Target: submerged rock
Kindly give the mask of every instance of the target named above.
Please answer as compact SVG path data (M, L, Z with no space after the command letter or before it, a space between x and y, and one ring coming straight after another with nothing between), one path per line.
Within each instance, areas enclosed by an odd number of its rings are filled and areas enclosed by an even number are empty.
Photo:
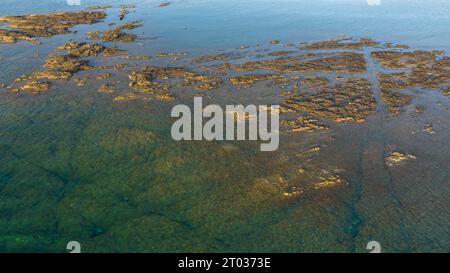
M78 78L76 79L75 80L76 84L78 85L76 86L82 86L86 85L87 81L87 79L85 78Z
M371 53L371 57L380 63L383 67L397 70L400 69L405 69L429 64L435 61L437 56L443 53L442 51L417 51L409 52L387 51L376 51Z
M450 96L450 88L449 86L446 90L442 91L442 94L446 96Z
M267 54L270 56L282 56L289 55L294 53L294 51L274 51L276 52L271 52Z
M123 57L122 58L122 59L129 60L148 60L152 57L148 56L125 56Z
M333 87L326 87L314 93L303 93L292 96L283 101L283 106L297 111L307 113L321 117L331 119L337 122L349 122L360 123L365 121L365 118L375 111L376 105L376 101L372 92L372 86L367 80L359 78L354 78L342 83L337 84Z
M111 30L107 30L103 32L98 31L90 32L87 33L87 38L91 40L100 40L106 42L133 42L136 40L137 36L133 34L130 34L123 31L126 30L131 30L139 27L143 25L137 23L139 23L139 21L134 21L121 25L120 25Z
M86 9L91 10L103 10L112 8L112 6L108 5L102 5L104 6L99 5L97 6L91 6Z
M31 36L19 31L8 30L0 29L0 43L4 43L11 44L15 43L17 40L34 41L36 40Z
M425 111L425 107L421 105L416 105L416 107L415 111L416 115L420 115L421 114Z
M231 68L237 71L245 71L268 70L291 73L296 72L336 72L359 73L364 73L366 70L366 60L362 54L351 52L334 52L332 53L307 53L294 56L277 58L269 60L248 62L238 66L231 66Z
M307 50L320 50L347 49L359 49L365 47L371 47L379 45L379 43L367 38L362 38L360 39L341 39L329 41L324 41L312 43L310 43L300 48L300 49Z
M16 82L30 80L36 80L43 79L54 80L65 79L65 80L69 79L72 75L72 73L64 71L52 70L46 70L44 71L36 71L34 72L30 75L24 75L20 77L15 80Z
M318 130L322 130L327 129L327 127L318 123L318 120L307 116L302 115L297 118L298 119L287 121L282 121L282 125L289 127L290 132L296 133L299 132L306 132L310 133L314 132Z
M333 187L337 186L343 183L343 181L340 177L339 175L330 175L326 177L321 177L321 182L319 182L314 185L314 189L318 190L319 189Z
M316 87L321 86L325 86L331 83L330 82L330 81L324 78L318 77L308 77L306 78L301 80L300 83L301 87L308 86L312 86Z
M187 52L168 52L166 53L162 53L158 54L158 57L172 57L185 56L190 54Z
M170 86L166 84L162 84L154 81L152 81L152 76L145 72L145 70L143 71L135 71L131 72L128 76L129 80L130 80L129 87L133 88L141 92L145 93L150 92L150 93L165 92L169 92L170 88Z
M224 61L228 60L228 55L226 54L220 54L218 55L206 55L195 57L192 61L192 63L201 63L215 61Z
M114 90L112 86L112 85L107 84L103 84L99 87L98 92L105 93L110 93L114 92Z

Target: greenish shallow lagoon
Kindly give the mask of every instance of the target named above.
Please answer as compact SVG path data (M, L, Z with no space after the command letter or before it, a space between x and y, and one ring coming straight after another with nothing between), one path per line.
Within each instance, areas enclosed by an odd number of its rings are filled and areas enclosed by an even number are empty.
M326 118L320 119L329 129L312 133L280 132L280 149L275 152L259 152L259 143L245 141L219 142L198 141L178 142L172 140L170 111L176 103L190 104L195 95L202 95L207 103L273 104L281 102L280 93L292 90L291 84L283 89L259 82L247 89L240 89L226 81L219 89L203 92L178 85L174 88L175 100L166 102L145 98L116 101L115 97L129 92L127 73L146 65L164 67L177 65L196 70L201 68L191 63L194 57L227 53L229 63L266 60L266 52L298 49L299 43L334 39L339 35L370 38L376 41L410 45L412 50L444 50L443 56L448 56L450 45L448 33L450 4L446 1L433 1L425 7L417 1L385 1L379 6L367 5L366 1L260 1L172 1L171 5L160 9L158 1L123 1L119 4L136 4L123 21L142 20L143 27L130 31L140 38L134 43L86 41L86 31L110 29L109 23L121 24L118 17L119 5L113 1L81 1L81 5L67 5L67 1L47 0L31 4L16 0L7 0L0 10L0 16L84 10L89 6L110 4L114 7L104 11L109 15L100 24L74 26L78 32L39 39L40 46L21 40L13 44L0 44L0 82L11 85L17 77L37 71L55 48L71 40L116 45L133 56L150 55L150 61L129 61L137 66L115 71L88 70L77 72L71 80L52 80L50 90L34 94L0 88L0 252L66 252L66 243L74 240L81 243L83 252L366 252L367 242L374 240L380 242L383 252L448 252L450 248L450 162L448 158L450 151L450 99L439 91L420 88L408 91L413 98L411 103L402 107L399 116L390 117L382 100L376 74L385 71L370 58L370 52L378 48L355 50L365 55L368 72L349 76L345 73L299 73L298 77L320 76L335 80L337 76L367 78L372 84L378 108L362 123L338 123ZM393 151L400 151L417 157L394 168L388 166L385 159ZM98 85L117 81L113 94L97 93ZM96 66L114 64L114 60L89 57L90 63ZM95 81L95 76L107 72L114 74L111 80ZM158 53L189 52L186 56L158 57ZM329 177L338 177L339 183L330 187L322 187ZM85 86L77 86L74 78L90 78ZM432 124L434 133L423 132L426 124ZM419 115L415 112L418 105L426 110ZM274 39L282 40L280 44L269 44ZM233 71L231 77L243 74ZM320 152L310 151L319 146Z

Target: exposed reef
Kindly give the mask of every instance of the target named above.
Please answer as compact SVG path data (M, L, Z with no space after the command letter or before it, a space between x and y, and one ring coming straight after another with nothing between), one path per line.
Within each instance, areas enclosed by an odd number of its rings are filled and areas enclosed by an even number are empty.
M286 78L285 77L281 75L269 74L256 74L252 75L244 75L236 77L232 77L228 80L234 85L246 87L251 87L255 82L260 81L272 80L275 83L285 82Z
M134 34L127 33L123 30L131 30L140 27L139 21L132 21L115 27L115 28L111 30L107 30L103 32L98 31L90 32L87 33L87 39L94 40L100 40L104 42L133 42L136 40L137 36Z
M319 130L323 130L327 129L327 126L320 124L318 120L314 118L304 115L300 115L300 116L293 120L283 120L281 124L288 127L290 132L295 133L304 132L311 133Z
M301 93L290 97L283 102L283 106L300 112L304 112L313 115L333 120L337 122L349 122L360 123L365 121L365 118L375 111L376 105L376 101L372 92L372 86L367 80L359 78L353 78L345 82L340 83L333 87L326 87L314 93Z
M38 37L51 37L55 35L66 34L70 32L70 28L82 24L93 24L101 22L106 17L106 13L102 11L84 11L80 12L70 12L41 14L36 14L17 16L12 16L0 17L0 24L5 24L10 29L0 29L0 43L13 43L19 40L33 41Z
M222 79L215 77L207 76L188 71L184 68L180 67L168 67L164 68L158 67L149 67L143 67L140 71L133 71L129 76L130 81L130 86L142 92L167 92L171 89L169 83L165 83L157 82L172 79L181 79L184 86L194 86L195 90L206 91L220 87L223 83Z
M13 92L30 91L33 93L38 93L42 91L46 91L49 89L50 85L50 83L46 81L31 81L24 84L20 87L12 90Z
M318 42L310 43L304 46L300 47L300 49L307 50L322 50L345 49L360 49L366 47L373 47L379 45L379 43L370 39L366 38L357 39L345 38L347 39L342 39L327 41L322 41Z
M76 73L83 70L104 69L125 69L140 65L130 61L143 61L145 66L135 71L127 70L129 86L134 92L116 97L118 101L134 99L146 94L143 98L159 98L163 100L170 100L174 98L175 88L187 88L197 91L207 91L217 89L225 85L241 88L253 88L257 82L268 82L267 87L285 89L275 94L281 98L281 113L299 112L297 119L283 122L291 132L311 132L327 128L316 121L315 117L325 118L338 122L362 123L371 114L375 112L377 104L374 93L374 87L365 77L367 70L367 54L362 54L361 49L368 48L370 57L374 59L383 70L376 69L380 100L385 106L391 116L400 115L402 107L409 105L414 98L414 92L421 88L438 89L445 95L449 95L450 73L450 58L444 56L442 51L407 51L407 46L380 43L367 38L356 39L345 37L341 37L334 40L306 43L297 50L279 51L257 49L255 58L247 58L242 52L230 51L215 55L205 55L190 57L188 52L165 52L154 55L160 57L173 57L171 61L180 63L173 67L153 65L151 56L131 56L125 51L115 46L105 46L100 43L91 43L71 41L56 49L67 53L59 55L50 55L45 61L43 67L48 69L21 76L15 80L25 85L44 80L49 84L51 80L68 80ZM60 22L73 17L75 21L48 29L50 33L68 33L70 27L82 23L93 23L101 21L105 16L104 12L91 12L67 13L20 17L3 17L2 20L9 23L10 28L15 26L14 35L25 35L24 39L33 39L36 34L32 29L24 33L27 24L47 18L52 22ZM108 24L113 29L102 31L87 32L87 39L105 42L135 42L138 38L137 34L125 32L141 26L140 21L131 21L118 26L114 23ZM101 55L105 58L114 58L106 65L91 66L89 57L95 57ZM127 10L136 6L120 6L119 15L123 17L128 14ZM90 78L97 80L104 80L113 76L109 73L104 73ZM77 85L82 86L87 83L85 79L77 79ZM107 85L101 85L100 90L107 94ZM273 45L280 44L277 39L268 43ZM130 62L116 63L119 58ZM93 10L103 9L108 7L98 7Z
M363 55L355 52L337 52L335 53L308 53L290 57L284 57L261 61L251 61L238 66L231 66L231 68L237 71L271 70L281 72L336 72L359 73L364 73L366 70L366 61Z
M105 46L98 44L94 44L78 42L69 42L64 45L57 48L59 50L67 50L68 54L72 56L77 58L84 57L97 56L97 55L105 50Z
M166 7L170 5L172 3L170 2L163 2L159 4L159 7Z

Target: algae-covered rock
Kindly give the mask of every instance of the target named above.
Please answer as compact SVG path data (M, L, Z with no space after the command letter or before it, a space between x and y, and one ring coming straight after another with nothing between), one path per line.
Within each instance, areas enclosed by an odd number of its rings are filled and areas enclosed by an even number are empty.
M75 73L81 70L86 70L91 68L88 64L88 62L86 61L79 60L72 56L68 55L54 55L47 58L43 66L43 67L48 68L56 69L67 72Z
M395 166L405 161L411 160L415 160L416 158L415 156L408 154L404 154L400 152L391 152L389 156L386 159L386 164L389 166Z
M344 49L359 49L365 47L371 47L379 45L379 43L370 39L366 38L362 38L360 39L342 39L327 41L325 41L310 43L300 48L300 49L309 50L323 50Z
M110 73L104 73L106 74L102 74L95 77L97 80L101 80L108 79L112 77L112 74Z
M282 121L282 125L289 127L289 131L295 133L302 132L306 132L311 133L316 131L321 130L327 129L327 126L319 124L317 119L312 118L308 116L304 116L302 115L293 120L288 120Z
M314 189L318 190L320 189L334 187L342 184L343 182L339 175L330 175L326 177L321 177L321 181L317 183L314 185Z
M260 61L250 61L238 66L231 66L231 68L237 71L271 70L281 72L335 72L358 73L362 73L366 71L366 60L362 54L353 52L335 52L331 53L307 53L294 56L275 58L275 59Z
M86 43L80 43L76 44L76 47L73 43L68 45L67 47L67 43L65 49L67 49L69 54L70 55L78 58L83 57L97 56L97 55L105 50L105 48L103 45L92 43L94 44Z
M103 84L99 87L98 92L103 93L110 93L114 92L114 90L112 86L112 85L107 84Z
M442 91L442 94L446 96L450 96L450 88L449 86L446 90Z
M32 81L26 83L20 87L19 88L17 91L29 91L36 92L47 91L49 88L50 87L50 83L49 82L41 81Z
M87 38L91 40L100 40L106 42L133 42L135 41L137 37L135 34L130 34L123 31L126 30L131 30L140 27L139 21L132 21L118 26L111 30L107 30L103 32L98 31L90 32L87 33Z
M159 4L159 7L166 7L170 5L172 3L170 2L163 2Z
M31 36L31 35L24 33L20 31L8 30L0 29L0 43L12 44L16 42L17 40L34 41L35 41L34 37Z
M79 12L63 12L44 14L36 14L17 16L12 16L0 17L0 23L6 24L9 29L4 29L0 30L0 42L7 43L13 43L18 40L24 40L31 41L38 37L51 37L56 35L69 33L71 28L77 25L84 24L93 24L101 22L106 17L106 13L99 11L88 11L90 12L83 11Z
M36 80L43 79L54 80L65 79L65 80L69 79L72 75L72 73L66 71L50 70L46 70L44 71L36 71L34 72L30 75L24 75L20 77L15 80L17 82L29 80Z
M348 122L359 123L364 122L365 118L375 111L376 105L376 101L373 95L371 85L366 79L355 78L339 84L333 87L326 87L315 93L303 93L292 96L283 101L283 106L297 111L307 113L321 117L331 119L337 122Z

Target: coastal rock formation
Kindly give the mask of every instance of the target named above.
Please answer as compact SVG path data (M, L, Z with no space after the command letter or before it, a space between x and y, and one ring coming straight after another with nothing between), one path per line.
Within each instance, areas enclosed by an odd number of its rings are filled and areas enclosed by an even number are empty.
M401 163L408 160L414 160L417 158L414 156L409 154L405 154L398 152L391 152L389 156L386 159L386 163L387 165L392 167L393 166L399 165Z
M367 80L359 78L353 78L345 82L340 83L333 87L326 87L314 93L302 93L290 97L283 102L283 106L300 112L304 112L313 115L333 120L337 122L349 122L360 123L365 121L365 118L375 111L376 106L376 102L372 92L372 86Z
M67 50L68 54L72 56L77 58L86 57L97 56L97 55L105 50L105 47L102 45L94 43L70 42L69 42L64 45L57 48L57 50Z
M321 130L327 129L327 127L318 123L318 120L311 117L304 115L302 115L293 120L288 120L282 121L282 125L289 127L289 131L295 133L302 132L306 132L311 133L316 131Z
M326 177L321 177L321 181L317 183L314 185L314 189L318 190L319 189L334 187L339 185L343 183L343 181L340 177L339 175L330 175Z
M123 31L126 30L131 30L143 26L138 22L140 21L132 21L118 26L111 30L107 30L103 32L98 31L90 32L87 33L87 38L91 40L100 40L106 42L133 42L135 41L137 37L135 34L130 34Z
M229 81L234 85L249 87L258 81L275 80L285 80L285 77L281 75L269 74L256 74L254 75L244 75L236 77L229 78Z
M379 43L368 38L355 39L347 38L346 39L342 39L327 41L322 41L318 42L310 43L304 46L300 47L300 49L307 50L322 50L345 49L360 49L366 47L373 47L379 45Z
M50 85L50 83L45 81L32 81L27 83L26 83L19 88L13 90L13 92L30 91L31 91L34 93L38 93L42 91L46 91L49 89Z
M184 68L180 67L152 67L145 67L138 72L136 71L129 75L130 83L130 87L134 87L143 92L155 91L159 89L163 91L168 91L171 87L167 84L163 84L156 82L156 80L181 79L185 86L194 86L195 89L201 91L208 91L220 87L223 83L222 79L215 77L207 76L188 71Z

